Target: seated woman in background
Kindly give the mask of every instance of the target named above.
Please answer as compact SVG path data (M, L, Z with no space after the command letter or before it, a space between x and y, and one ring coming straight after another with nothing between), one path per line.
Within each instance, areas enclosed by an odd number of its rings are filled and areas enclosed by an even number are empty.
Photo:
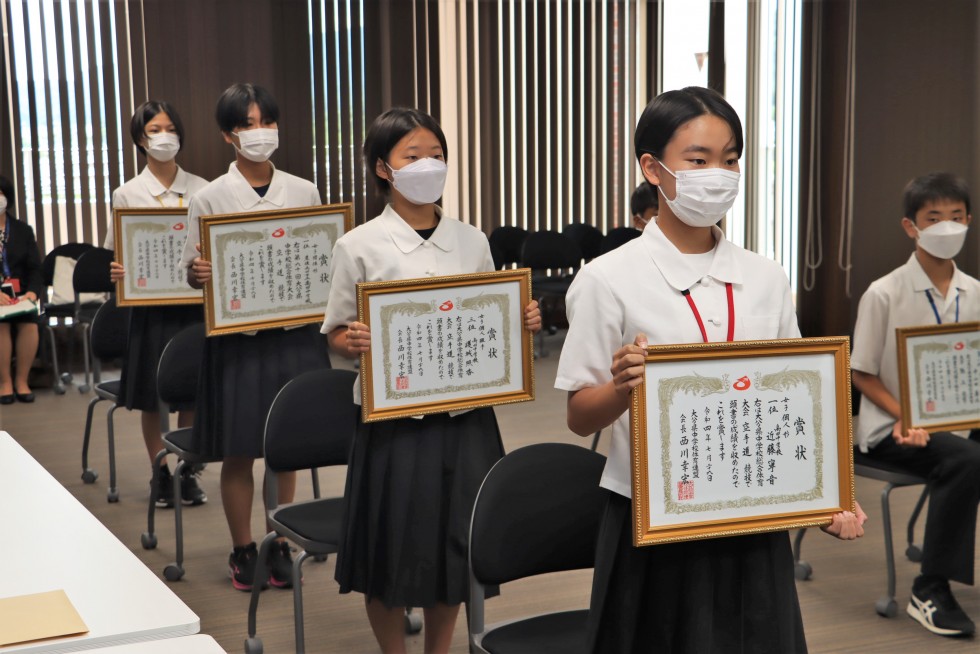
M13 184L6 177L0 176L0 258L2 262L3 283L13 290L14 297L0 292L0 306L6 306L24 299L37 303L44 286L40 254L33 229L27 224L17 219L13 212L15 201ZM19 315L0 321L0 404L12 404L15 400L28 403L34 402L34 395L28 384L28 375L38 347L39 335L37 314L29 313ZM11 363L14 347L13 332L16 332L16 373L11 378Z

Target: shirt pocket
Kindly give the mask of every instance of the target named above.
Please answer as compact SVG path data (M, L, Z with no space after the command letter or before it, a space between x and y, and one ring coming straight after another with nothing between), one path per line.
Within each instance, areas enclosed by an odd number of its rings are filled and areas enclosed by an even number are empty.
M780 313L748 316L739 317L739 333L735 335L737 340L769 340L778 338L779 331Z

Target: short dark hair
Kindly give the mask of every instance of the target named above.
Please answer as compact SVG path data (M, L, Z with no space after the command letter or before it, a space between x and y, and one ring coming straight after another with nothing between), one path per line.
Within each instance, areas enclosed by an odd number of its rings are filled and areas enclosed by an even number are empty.
M968 215L970 214L971 206L968 186L964 179L952 173L944 172L936 172L914 178L906 185L903 195L903 215L914 222L918 211L927 203L945 200L964 203Z
M279 122L279 108L275 99L269 91L260 86L249 83L237 83L226 89L219 98L216 106L215 117L220 130L224 132L231 132L235 127L247 127L249 108L253 103L257 105L263 122Z
M382 193L389 191L389 181L376 174L376 163L378 159L386 161L392 150L403 137L413 130L420 127L431 131L438 139L443 150L444 158L448 160L448 148L445 135L437 121L430 115L417 109L405 108L394 108L377 117L369 128L363 147L363 151L369 170L373 172L376 184Z
M15 215L13 210L16 205L15 191L12 182L6 177L0 174L0 191L7 201L7 206L6 213L10 213L11 217Z
M632 193L630 199L630 207L631 215L636 216L642 216L647 210L652 208L657 210L659 207L658 195L656 191L656 187L647 181L642 181L635 189Z
M180 116L170 104L164 101L149 100L140 105L133 114L130 124L130 134L134 143L141 154L146 155L145 148L139 143L145 135L146 124L160 113L166 113L174 125L181 147L184 133Z
M653 98L644 110L637 124L634 134L634 151L638 160L646 152L659 159L663 156L663 151L679 127L691 120L703 115L715 115L728 123L734 136L736 153L741 157L744 143L741 122L736 112L726 100L716 91L702 87L691 86L678 90L667 91Z

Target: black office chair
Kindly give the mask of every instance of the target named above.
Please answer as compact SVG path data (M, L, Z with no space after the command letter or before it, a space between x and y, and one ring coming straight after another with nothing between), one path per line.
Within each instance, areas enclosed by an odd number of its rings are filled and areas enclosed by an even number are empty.
M101 305L100 301L81 302L81 294L86 293L110 294L116 289L110 278L110 265L114 258L114 251L103 248L91 248L79 257L75 267L73 277L74 299L74 325L82 328L83 355L85 374L85 381L78 389L80 393L87 393L90 388L91 371L90 366L91 360L88 335L90 323ZM95 384L100 382L101 370L98 361L95 361Z
M117 307L114 298L111 299L100 306L91 323L91 341L92 353L96 360L110 361L122 358L126 352L128 341L129 309ZM107 413L107 425L110 480L107 498L110 503L116 503L119 498L116 481L114 434L114 412L120 405L121 383L118 379L95 384L95 397L89 402L82 447L82 481L87 484L94 483L98 477L98 473L88 467L88 453L95 406L102 401L108 401L112 403Z
M356 428L358 407L353 403L351 393L356 377L354 371L323 369L302 374L283 386L270 408L265 429L264 451L266 468L265 496L269 523L273 530L266 535L259 548L255 580L261 580L267 577L266 561L269 549L277 537L286 537L302 549L293 561L295 652L305 652L302 589L302 565L309 556L322 557L338 552L343 508L343 497L316 499L278 506L277 473L347 464L350 449ZM263 642L256 635L257 607L262 584L256 582L252 587L248 618L248 638L245 645L247 654L260 654Z
M642 232L632 227L617 227L610 230L603 238L600 244L600 255L605 254L640 236Z
M521 266L532 269L532 292L541 307L543 325L551 335L557 332L557 325L554 316L558 311L556 306L546 305L544 301L549 300L554 304L562 302L577 270L581 266L582 254L578 246L565 235L552 231L542 231L529 234L524 243L521 258ZM544 345L545 328L539 334L539 353L541 357L547 356Z
M520 262L523 245L528 235L527 230L513 226L499 226L493 230L489 236L490 247L496 269L500 270Z
M476 498L471 522L469 544L470 577L469 630L470 651L491 654L523 653L548 654L572 654L585 651L587 609L539 615L491 626L484 625L484 587L546 573L591 568L594 564L596 541L605 505L604 494L598 485L606 458L581 446L561 443L544 443L517 449L499 460L487 475Z
M563 228L562 233L573 241L579 248L583 256L585 263L600 255L603 236L602 232L597 228L591 225L583 223L575 223L567 225Z
M184 576L183 559L183 533L181 491L181 480L184 472L189 466L200 467L207 463L220 461L222 457L209 457L196 450L193 438L193 427L174 429L163 435L164 448L155 456L148 509L147 531L141 535L141 543L144 549L154 549L158 542L154 532L155 500L159 493L159 476L160 466L166 454L175 454L178 460L172 476L176 545L176 561L165 566L164 575L168 581L178 581ZM197 397L198 380L205 341L205 326L199 323L183 329L174 336L164 349L158 366L157 379L158 392L161 402L167 405L193 403Z
M52 304L44 302L39 320L42 328L47 334L54 379L53 391L60 395L65 393L65 384L71 382L72 376L70 370L74 349L74 340L69 340L69 356L67 369L63 374L59 370L56 341L51 322L55 321L64 325L68 319L73 319L75 312L74 304ZM95 247L89 243L66 243L56 247L46 255L42 263L42 269L44 281L46 288L52 288L54 281L54 276L57 257L61 256L77 260L83 254Z
M893 617L897 616L896 589L896 576L890 505L890 492L896 488L926 484L908 521L906 556L911 561L919 563L922 559L922 548L914 543L915 525L928 495L927 479L904 471L897 467L876 460L854 448L854 473L858 476L885 482L881 495L887 579L887 594L880 597L875 603L875 612L884 617ZM797 532L794 542L795 576L799 581L808 580L812 574L812 566L801 558L802 543L806 530L802 529Z

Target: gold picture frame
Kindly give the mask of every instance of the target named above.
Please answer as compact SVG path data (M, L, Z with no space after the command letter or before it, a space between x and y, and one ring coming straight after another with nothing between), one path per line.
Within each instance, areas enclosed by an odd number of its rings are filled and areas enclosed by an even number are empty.
M282 210L200 216L202 258L212 263L212 279L204 285L204 306L206 334L212 336L303 325L322 322L329 291L329 266L334 243L353 228L353 211L351 202Z
M512 270L393 281L358 283L357 288L358 320L371 328L371 351L360 355L362 421L369 422L534 400L533 335L524 326L524 309L531 299L531 271L527 269Z
M127 269L127 276L116 283L116 297L118 306L161 306L202 304L203 292L187 285L185 272L178 268L186 237L187 217L187 208L118 208L113 210L113 229L115 244L115 260Z
M968 322L896 328L896 341L899 370L900 402L902 423L905 428L922 428L931 432L962 430L980 428L980 322ZM950 381L957 390L947 394ZM944 376L952 377L945 385L941 382ZM955 383L961 374L965 378L959 383Z
M646 352L644 381L632 391L630 414L634 522L633 543L637 546L827 525L840 510L854 511L854 487L849 355L849 340L845 337L652 346ZM823 437L827 427L834 430L834 438ZM712 468L718 463L717 483ZM658 427L650 429L650 416Z

